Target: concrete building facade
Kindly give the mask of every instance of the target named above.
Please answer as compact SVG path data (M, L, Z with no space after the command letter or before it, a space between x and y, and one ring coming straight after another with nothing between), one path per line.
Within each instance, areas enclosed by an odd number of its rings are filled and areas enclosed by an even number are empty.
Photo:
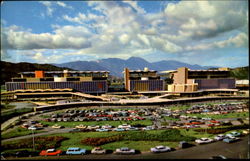
M125 68L124 71L124 75L125 89L128 91L160 91L164 90L164 81L159 78L161 77L157 75L157 71L153 70L148 70L148 68L144 68L144 70L130 70L127 68Z
M172 71L171 70L170 75L173 80L173 84L169 85L168 86L168 90L171 92L193 92L198 90L215 89L234 89L235 87L235 79L230 77L229 69L227 68L220 68L216 70L191 70L185 67L180 67L182 68L178 68L176 71Z
M6 82L6 87L7 91L21 90L30 89L63 89L68 88L72 89L76 91L87 93L106 93L108 89L107 82L107 80L109 72L107 71L71 71L65 70L63 71L45 71L25 72L19 73L20 77L16 78L12 78L12 82Z

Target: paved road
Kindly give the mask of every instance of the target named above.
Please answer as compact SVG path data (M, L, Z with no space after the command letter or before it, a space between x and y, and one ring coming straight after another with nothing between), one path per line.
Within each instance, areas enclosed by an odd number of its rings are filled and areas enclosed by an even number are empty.
M47 128L44 130L46 130L45 132L34 134L35 137L38 136L46 135L51 134L66 133L73 129L74 128L67 128L59 129ZM32 133L31 135L28 135L16 137L8 139L1 140L2 143L7 141L11 141L16 140L29 138L33 137Z
M247 136L241 137L241 140L237 142L228 144L220 141L209 144L194 146L186 149L182 149L170 152L155 154L154 154L147 152L142 154L130 155L125 155L127 156L121 155L112 154L100 155L92 155L94 154L79 156L62 156L56 157L58 156L42 157L37 157L25 158L26 159L30 159L34 160L41 159L73 159L71 160L78 159L208 159L212 156L217 155L223 155L228 158L237 159L249 159L249 135ZM24 158L14 158L17 159L21 159L23 160Z

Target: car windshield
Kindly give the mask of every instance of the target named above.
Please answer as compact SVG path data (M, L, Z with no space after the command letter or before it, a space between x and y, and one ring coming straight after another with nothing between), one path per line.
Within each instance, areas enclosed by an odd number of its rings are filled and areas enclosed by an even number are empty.
M56 150L54 149L48 149L47 152L54 152Z
M121 151L129 151L129 148L121 148Z
M158 146L155 148L160 149L164 149L166 147L162 146Z

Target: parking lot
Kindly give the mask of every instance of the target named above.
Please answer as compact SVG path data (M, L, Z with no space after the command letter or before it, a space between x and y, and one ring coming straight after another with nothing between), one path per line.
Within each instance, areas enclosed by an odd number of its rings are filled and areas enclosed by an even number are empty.
M186 109L182 110L173 110L167 107L157 108L143 108L137 109L129 108L125 110L121 108L116 110L112 109L75 109L65 110L58 112L50 112L50 114L40 114L40 117L36 116L28 119L24 119L25 123L29 126L31 126L30 122L34 121L41 122L50 126L51 127L56 124L61 126L66 125L66 128L73 128L80 124L85 125L94 126L100 124L98 128L102 128L100 123L104 122L112 125L109 129L111 131L119 125L114 122L129 124L133 123L134 127L138 128L138 130L149 130L158 129L181 128L207 128L216 126L229 125L233 123L243 124L242 118L220 118L220 116L231 114L238 114L247 113L248 109L246 105L242 103L227 103L229 104L201 105L193 105ZM146 125L140 124L147 121ZM125 128L124 128L124 130L130 130ZM35 124L32 126L36 126Z
M237 121L240 125L247 124L247 116L244 118L237 118L238 114L246 114L248 111L246 104L240 103L230 103L206 104L193 105L188 107L178 109L178 108L167 107L155 108L156 107L148 108L133 108L129 107L125 108L118 108L114 109L110 108L79 108L56 111L45 113L41 113L36 115L32 115L26 118L22 118L23 122L20 126L24 128L37 127L41 128L44 132L32 135L21 136L2 140L2 143L10 141L46 135L59 134L63 134L79 132L91 132L100 133L104 132L108 133L112 131L116 132L123 131L143 131L175 129L193 129L202 128L204 129L223 126L233 125ZM146 158L151 157L150 153L147 157L147 152L141 151ZM175 153L175 151L167 153L170 154ZM59 126L65 125L64 129ZM221 117L228 115L228 118ZM39 131L41 130L35 129L33 130ZM111 154L107 154L108 158ZM139 159L142 155L138 155ZM156 157L159 155L154 155L152 156ZM119 155L114 158L119 158ZM59 128L55 127L56 124ZM228 145L223 143L222 145ZM88 155L83 157L89 157ZM169 158L172 155L168 155ZM211 144L218 143L216 142ZM135 156L136 159L137 154Z

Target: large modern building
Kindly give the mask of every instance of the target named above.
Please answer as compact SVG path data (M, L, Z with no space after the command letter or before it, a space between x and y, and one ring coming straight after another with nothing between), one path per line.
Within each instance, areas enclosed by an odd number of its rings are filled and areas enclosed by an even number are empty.
M107 71L71 71L66 70L62 71L45 71L25 72L19 73L20 77L16 78L12 78L12 82L6 82L6 87L7 91L23 90L38 89L62 89L69 88L80 92L96 94L101 93L106 93L108 89L107 80L109 72Z
M172 92L191 92L199 90L218 89L234 89L235 87L235 80L234 78L230 78L230 73L228 68L220 68L216 70L191 70L185 67L181 67L174 71L169 72L170 76L173 80L173 84L172 84L168 86L168 90Z
M164 90L164 81L159 78L161 77L157 75L157 71L153 70L148 70L148 68L144 68L144 70L130 70L127 68L124 69L124 73L125 89L128 91L160 91Z

